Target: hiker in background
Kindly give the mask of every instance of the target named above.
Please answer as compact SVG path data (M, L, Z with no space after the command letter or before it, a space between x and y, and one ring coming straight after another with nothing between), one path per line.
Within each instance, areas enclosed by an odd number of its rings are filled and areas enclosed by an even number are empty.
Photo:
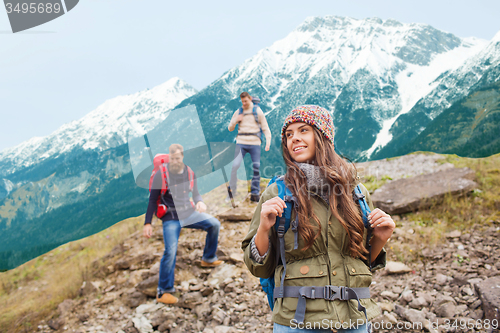
M174 304L179 300L171 294L175 292L174 283L174 274L179 234L182 227L201 229L207 232L201 264L202 267L216 267L223 263L216 256L220 226L220 222L212 216L205 213L206 207L198 190L196 177L190 168L183 163L183 147L178 144L172 144L169 148L169 162L166 167L168 171L168 189L164 195L161 194L162 182L162 172L156 172L153 179L143 230L143 235L149 239L152 234L151 222L153 215L156 211L159 197L167 207L166 214L161 217L163 226L164 252L160 263L159 278L157 293L157 301L166 304ZM191 192L194 204L190 201L189 192Z
M229 185L231 193L235 196L237 185L237 171L241 164L246 154L250 154L252 162L253 175L251 183L251 195L250 200L258 203L260 195L260 160L262 137L265 134L266 142L265 151L269 151L271 142L271 133L264 114L258 104L261 101L257 98L252 99L248 92L242 92L240 96L242 107L234 112L228 127L229 131L233 131L238 123L238 133L236 143L235 158L233 162L230 181Z
M328 111L318 106L306 105L294 109L286 119L281 131L281 143L287 171L281 182L281 193L277 182L268 186L264 192L256 209L247 235L242 243L245 263L253 275L266 279L274 276L274 308L273 312L274 332L331 332L332 327L339 332L369 332L369 321L379 315L379 307L370 297L369 289L372 279L372 271L386 266L386 254L383 248L396 226L391 217L380 209L373 209L368 190L358 180L355 167L334 152L334 130L332 118ZM355 203L363 197L371 212L364 206L365 215L360 211L360 207ZM290 192L287 197L283 196L282 188ZM353 191L359 189L355 198ZM366 228L362 216L366 217Z

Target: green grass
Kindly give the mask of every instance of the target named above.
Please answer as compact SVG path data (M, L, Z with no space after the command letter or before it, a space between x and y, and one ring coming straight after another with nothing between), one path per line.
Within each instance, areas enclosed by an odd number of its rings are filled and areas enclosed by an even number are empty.
M14 269L0 273L0 325L2 331L15 332L26 332L37 326L41 319L46 319L64 299L75 298L82 283L92 278L92 271L96 270L95 264L114 247L120 243L131 234L141 228L143 221L143 216L125 220L99 233L83 239L65 244Z
M443 241L446 233L456 229L465 233L489 227L500 222L500 172L498 168L500 164L500 153L486 158L465 158L454 155L444 155L443 163L451 163L457 168L467 167L475 171L475 181L479 184L479 189L466 196L454 197L448 194L440 204L434 203L430 208L407 214L406 218L410 221L404 227L413 228L415 232L412 237L403 241L391 240L387 247L393 252L393 258L405 262L411 262L419 259L421 250L425 247L433 247ZM396 227L403 227L402 223L398 222ZM464 262L458 258L458 263Z

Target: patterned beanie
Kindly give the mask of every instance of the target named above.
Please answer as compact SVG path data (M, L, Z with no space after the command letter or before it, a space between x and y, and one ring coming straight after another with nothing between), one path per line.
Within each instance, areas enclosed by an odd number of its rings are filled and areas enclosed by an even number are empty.
M334 127L332 118L329 112L325 109L321 107L314 105L304 105L298 107L292 111L286 118L284 124L282 128L281 135L282 139L283 139L286 129L290 124L297 122L303 122L315 127L319 129L326 138L333 144L334 142Z

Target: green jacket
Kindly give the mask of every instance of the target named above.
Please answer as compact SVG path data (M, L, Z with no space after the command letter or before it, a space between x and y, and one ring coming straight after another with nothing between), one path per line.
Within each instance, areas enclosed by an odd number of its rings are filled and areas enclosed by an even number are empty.
M338 220L331 212L326 202L318 196L311 193L311 199L313 210L321 222L321 234L307 251L300 250L304 247L304 242L299 236L299 245L297 250L293 250L294 240L293 232L290 227L285 235L285 255L287 266L285 281L285 286L323 286L328 285L354 287L369 287L372 281L372 274L364 261L349 256L346 251L348 238L347 234ZM275 268L275 285L279 287L283 265L276 266L276 254L275 250L279 245L275 228L270 228L270 250L263 263L257 263L250 255L250 243L257 230L260 223L261 204L277 195L277 184L272 184L263 193L253 216L249 231L242 243L242 248L244 252L244 261L250 271L255 277L269 278ZM329 301L322 299L307 299L304 324L319 325L326 319L329 323L340 325L344 322L366 320L363 312L357 311L357 300L343 301L339 300ZM280 325L291 326L291 321L294 317L298 298L290 297L276 299L272 320ZM373 299L361 299L361 304L366 307L368 320L375 318L380 314L380 309ZM374 262L374 269L379 269L385 267L386 261L386 253L383 249ZM365 194L368 205L373 211L373 205L369 194L365 187L361 185L362 192ZM296 213L292 210L292 221Z

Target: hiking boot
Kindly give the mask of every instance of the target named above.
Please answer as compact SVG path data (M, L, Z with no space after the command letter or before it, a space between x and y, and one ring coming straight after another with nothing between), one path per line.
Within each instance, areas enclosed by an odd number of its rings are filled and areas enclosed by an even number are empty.
M162 297L156 297L157 302L163 303L166 304L174 304L178 302L178 298L174 296L169 293L164 293L160 296Z
M259 194L251 194L250 199L251 202L259 202L260 196Z
M211 263L207 262L203 260L201 260L201 267L210 268L216 267L222 264L224 262L221 260L217 260Z

